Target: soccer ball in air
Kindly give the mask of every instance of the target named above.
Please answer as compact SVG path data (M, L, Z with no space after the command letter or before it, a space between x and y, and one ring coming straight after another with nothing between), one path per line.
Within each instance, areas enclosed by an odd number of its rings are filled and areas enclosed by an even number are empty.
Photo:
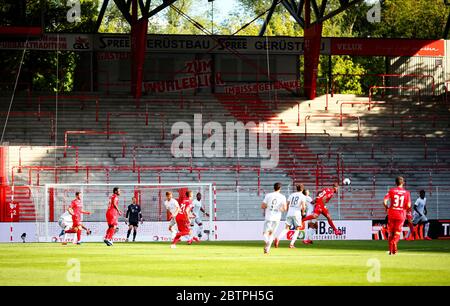
M343 184L347 186L351 185L351 180L349 178L345 178L343 181Z

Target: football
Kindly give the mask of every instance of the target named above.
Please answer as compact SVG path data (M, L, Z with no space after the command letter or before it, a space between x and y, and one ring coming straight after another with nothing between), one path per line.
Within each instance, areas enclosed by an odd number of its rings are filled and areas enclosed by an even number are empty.
M345 178L343 181L343 184L347 186L351 185L351 180L349 178Z

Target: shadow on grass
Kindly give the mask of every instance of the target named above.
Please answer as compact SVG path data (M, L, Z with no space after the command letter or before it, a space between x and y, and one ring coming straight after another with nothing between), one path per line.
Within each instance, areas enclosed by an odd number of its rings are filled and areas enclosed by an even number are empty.
M387 241L315 241L314 245L302 246L302 241L298 241L296 245L299 248L303 248L323 250L336 250L379 251L387 251ZM402 252L417 252L440 253L450 253L450 241L440 240L434 240L432 241L400 241L399 248ZM212 241L200 242L200 245L205 246L215 246L223 248L263 248L263 242L259 241L220 241L216 242ZM280 248L287 248L288 244L287 241L282 241ZM182 241L181 244L185 244Z

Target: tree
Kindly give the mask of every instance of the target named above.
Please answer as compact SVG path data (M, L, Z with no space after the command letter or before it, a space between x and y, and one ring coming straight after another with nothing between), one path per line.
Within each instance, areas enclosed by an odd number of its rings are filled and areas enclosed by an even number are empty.
M408 38L431 39L438 39L442 38L443 30L449 13L449 9L442 0L384 0L382 7L382 19L374 31L374 36L389 38Z

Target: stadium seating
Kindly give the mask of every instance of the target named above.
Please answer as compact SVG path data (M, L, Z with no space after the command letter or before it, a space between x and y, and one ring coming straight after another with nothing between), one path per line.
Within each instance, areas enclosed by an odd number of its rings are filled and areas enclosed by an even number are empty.
M275 180L283 183L285 193L292 191L294 182L303 182L313 192L345 177L351 178L352 186L343 186L339 198L330 205L331 213L342 219L370 219L385 218L380 201L396 175L404 175L411 190L425 189L428 193L430 217L450 217L450 209L442 205L450 199L448 182L450 178L448 136L450 117L448 106L439 99L416 99L411 96L396 97L387 95L379 105L375 102L369 111L367 104L341 106L342 102L357 101L367 102L368 98L345 95L324 96L312 101L281 95L242 95L238 97L218 94L149 96L139 100L139 109L134 99L121 95L99 95L98 105L94 99L59 97L57 118L54 99L39 103L39 95L35 93L31 100L24 94L15 99L5 134L5 140L10 146L9 167L14 186L50 183L109 183L214 182L218 185L218 220L260 220L262 216L259 206L264 193L270 191ZM280 132L280 160L277 168L258 171L261 158L226 158L174 158L171 153L172 136L171 128L175 122L187 122L193 127L194 114L203 114L203 124L210 121L220 122L222 126L231 121L263 121L277 124ZM33 202L22 191L16 190L15 198L23 201L21 221L31 221L36 217ZM150 205L143 203L144 218L148 220L162 220L166 217L159 208L161 203ZM1 112L5 115L9 101L4 94ZM103 212L99 207L93 218L103 219Z

